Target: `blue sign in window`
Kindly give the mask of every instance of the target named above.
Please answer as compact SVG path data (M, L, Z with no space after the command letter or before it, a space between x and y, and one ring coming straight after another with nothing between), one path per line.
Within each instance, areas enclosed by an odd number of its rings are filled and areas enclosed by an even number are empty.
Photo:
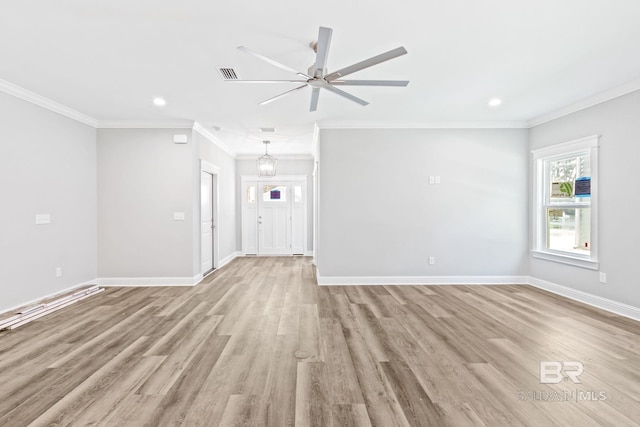
M575 197L590 197L591 193L590 188L590 177L581 177L576 179L575 184Z
M270 199L273 200L280 200L281 198L281 194L280 190L271 190L270 193Z

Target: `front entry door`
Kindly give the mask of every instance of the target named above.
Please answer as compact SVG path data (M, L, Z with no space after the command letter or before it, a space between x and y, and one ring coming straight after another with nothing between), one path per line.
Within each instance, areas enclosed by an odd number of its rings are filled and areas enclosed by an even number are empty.
M259 254L272 255L292 255L291 240L291 216L290 183L284 182L258 182L258 236Z

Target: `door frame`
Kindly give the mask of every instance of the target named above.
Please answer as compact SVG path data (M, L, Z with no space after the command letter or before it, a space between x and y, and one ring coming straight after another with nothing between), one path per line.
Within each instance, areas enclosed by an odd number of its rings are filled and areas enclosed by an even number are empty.
M219 267L219 235L218 231L219 209L219 176L220 168L217 166L202 159L200 159L200 177L204 171L205 172L212 175L212 185L213 193L212 197L213 223L213 230L212 234L213 242L213 251L212 268L215 269ZM202 220L200 216L200 210L198 207L198 224L199 236L198 240L200 244L198 248L200 266L202 262L202 256L201 252L202 244ZM201 177L198 184L199 188L201 188Z
M308 229L307 231L308 223L308 194L309 188L308 181L309 175L277 175L274 177L261 177L257 175L241 175L240 178L241 183L240 188L240 193L241 229L241 233L243 233L242 226L244 219L244 211L245 195L242 190L245 182L267 182L271 181L276 182L286 182L292 184L297 181L304 181L306 184L306 192L304 202L305 206L304 217L304 248L306 253L308 246ZM241 239L242 245L242 254L247 255L244 243L244 238Z

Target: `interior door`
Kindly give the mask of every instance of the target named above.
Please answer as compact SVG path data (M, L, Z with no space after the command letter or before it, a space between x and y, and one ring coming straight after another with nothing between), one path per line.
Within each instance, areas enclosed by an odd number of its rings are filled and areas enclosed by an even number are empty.
M213 234L214 230L213 215L213 175L203 171L201 174L201 271L204 275L213 269Z
M259 182L258 203L258 236L259 254L270 255L292 255L291 240L291 202L290 183L282 182Z
M243 182L242 193L242 249L244 255L254 255L258 254L258 227L257 190L257 181L252 181L250 182Z

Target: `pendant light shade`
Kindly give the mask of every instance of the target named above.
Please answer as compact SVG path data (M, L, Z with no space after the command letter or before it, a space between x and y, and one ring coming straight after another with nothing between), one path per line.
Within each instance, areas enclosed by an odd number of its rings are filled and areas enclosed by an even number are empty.
M262 141L265 145L265 155L258 158L256 162L257 164L258 176L263 177L272 177L276 175L276 168L278 160L274 157L268 154L268 144L270 144L270 141Z

